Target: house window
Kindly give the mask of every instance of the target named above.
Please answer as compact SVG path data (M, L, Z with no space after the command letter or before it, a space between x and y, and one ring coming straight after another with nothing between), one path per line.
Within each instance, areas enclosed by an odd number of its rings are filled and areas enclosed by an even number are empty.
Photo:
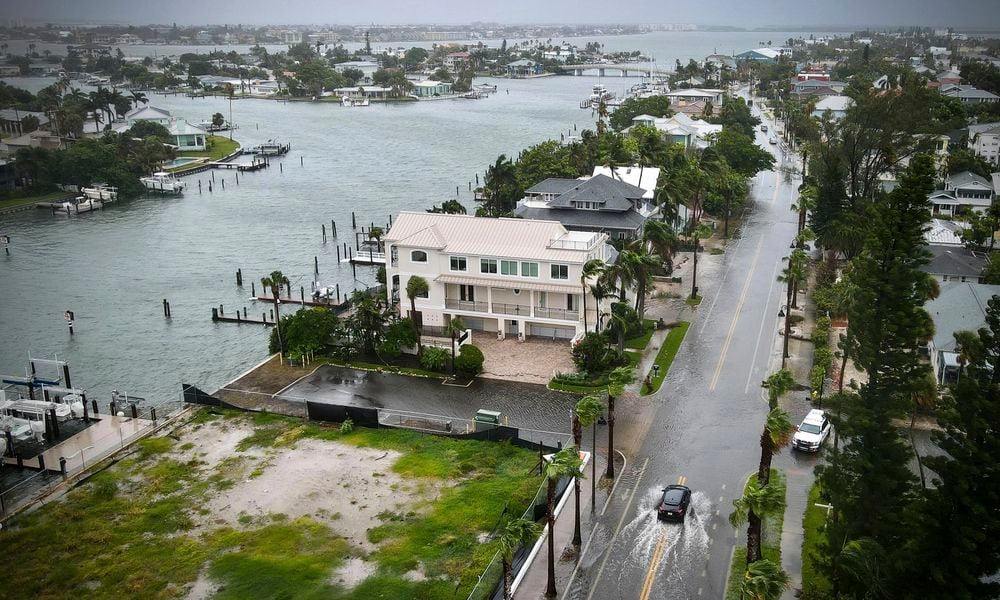
M551 279L568 280L568 265L551 264Z
M418 298L428 298L429 296L429 290L425 290L417 293L415 297Z
M521 277L538 277L538 263L532 262L521 262Z
M493 274L497 274L497 263L496 259L492 259L482 258L481 261L481 267L480 269L481 273Z
M420 250L411 251L411 262L426 263L427 261L427 252Z
M501 275L507 275L518 276L518 265L517 261L501 260Z
M451 256L450 259L450 271L467 271L467 258L459 256Z

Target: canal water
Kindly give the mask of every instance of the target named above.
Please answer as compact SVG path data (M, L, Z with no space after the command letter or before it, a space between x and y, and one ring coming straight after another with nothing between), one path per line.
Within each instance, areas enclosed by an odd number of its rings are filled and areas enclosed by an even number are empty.
M482 100L447 100L352 108L332 104L244 100L231 102L236 139L247 147L272 139L291 144L293 150L266 170L242 175L238 186L233 172L216 171L213 191L208 193L209 172L187 177L188 191L181 197L150 197L114 204L101 211L69 217L31 210L0 216L0 231L11 236L11 256L0 255L0 374L23 374L28 354L69 360L74 370L73 382L98 398L109 398L112 388L157 401L177 400L182 381L212 390L266 356L266 329L261 326L211 323L211 308L223 305L227 313L244 308L258 317L271 306L249 302L251 282L276 269L289 276L295 296L301 286L310 293L314 257L318 257L320 283L347 291L375 284L375 271L359 266L355 281L350 266L336 263L336 244L355 244L350 218L353 210L360 225L384 225L401 210L423 210L457 195L471 211L474 207L468 184L502 153L512 156L532 144L593 125L592 112L578 109L597 77L553 77L532 80L484 80L498 85L498 93ZM231 104L226 99L152 95L150 103L196 123L219 111L228 116ZM10 84L37 91L52 79L8 79ZM602 82L620 94L637 80L608 77ZM67 309L76 312L75 335L70 336L63 315ZM172 319L162 317L162 299L171 303ZM244 288L235 286L235 270L243 269ZM330 220L336 221L339 237L331 237ZM328 243L322 241L321 225L327 225ZM771 33L775 42L791 34ZM711 34L724 40L734 34Z

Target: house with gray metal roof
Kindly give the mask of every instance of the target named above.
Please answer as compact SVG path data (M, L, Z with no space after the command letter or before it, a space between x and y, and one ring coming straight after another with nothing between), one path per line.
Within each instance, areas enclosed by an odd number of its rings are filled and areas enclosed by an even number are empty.
M593 232L604 232L617 239L632 239L640 233L645 221L657 211L645 189L602 173L589 178L577 179L549 178L528 189L515 210L517 216L526 219L558 221L569 230Z
M988 302L991 298L1000 294L1000 285L986 285L969 282L948 284L942 287L939 296L925 304L925 308L934 322L935 330L933 338L929 341L927 347L933 372L939 384L951 383L957 379L960 370L955 333L961 331L976 331L986 324L985 316Z
M979 89L974 86L968 85L952 85L943 85L940 89L941 94L947 96L957 98L964 104L994 103L1000 101L1000 97L988 91Z
M991 181L968 171L946 176L944 189L932 192L928 198L932 205L932 213L950 216L969 210L983 213L991 206L995 198L995 191Z
M1000 122L995 122L972 125L968 127L968 148L973 151L976 155L993 164L1000 164Z

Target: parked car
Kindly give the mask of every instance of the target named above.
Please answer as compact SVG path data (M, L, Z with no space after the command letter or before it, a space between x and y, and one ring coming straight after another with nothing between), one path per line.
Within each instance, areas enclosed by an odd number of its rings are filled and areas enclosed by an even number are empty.
M803 420L793 437L792 445L794 449L809 452L817 452L820 448L832 429L832 425L826 417L824 411L819 409L812 409Z
M774 136L772 135L769 139L769 143L772 145L777 145L778 142L776 136Z
M765 132L764 133L768 132L768 127L766 124L762 124L760 128L761 132Z
M662 498L657 508L657 516L659 520L671 520L683 521L688 512L692 492L688 487L681 485L670 485L664 489Z

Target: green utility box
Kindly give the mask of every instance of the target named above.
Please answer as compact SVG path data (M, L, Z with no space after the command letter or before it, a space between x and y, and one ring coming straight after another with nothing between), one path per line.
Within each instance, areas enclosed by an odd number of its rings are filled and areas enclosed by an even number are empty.
M479 409L474 417L475 427L475 431L484 431L498 427L500 424L501 413L497 411Z

